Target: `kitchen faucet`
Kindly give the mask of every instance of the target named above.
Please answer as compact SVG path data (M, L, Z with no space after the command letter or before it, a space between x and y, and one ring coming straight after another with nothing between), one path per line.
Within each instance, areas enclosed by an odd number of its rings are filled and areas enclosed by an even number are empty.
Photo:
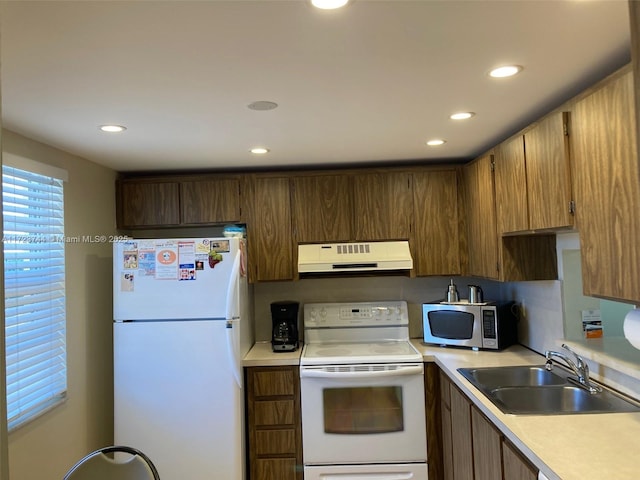
M573 372L577 378L576 383L587 390L592 394L598 393L602 391L600 387L591 383L589 379L589 368L585 361L565 344L562 344L562 347L572 354L576 360L575 362L567 355L561 352L547 350L545 353L546 360L545 369L551 372L553 365L552 357L557 357L563 359L566 364ZM575 380L570 378L569 380Z

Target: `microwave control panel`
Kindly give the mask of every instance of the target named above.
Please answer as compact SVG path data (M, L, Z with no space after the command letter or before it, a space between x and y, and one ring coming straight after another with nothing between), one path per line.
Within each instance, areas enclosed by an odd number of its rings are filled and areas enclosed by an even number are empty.
M483 348L497 348L498 346L497 338L496 319L496 313L495 309L482 309L482 337Z

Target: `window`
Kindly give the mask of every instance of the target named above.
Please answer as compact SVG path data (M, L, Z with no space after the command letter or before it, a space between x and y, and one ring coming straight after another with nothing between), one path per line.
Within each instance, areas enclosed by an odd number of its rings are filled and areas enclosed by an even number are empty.
M14 428L39 415L64 399L67 386L65 326L66 322L63 179L5 165L2 169L3 184L5 312L7 405L8 427Z

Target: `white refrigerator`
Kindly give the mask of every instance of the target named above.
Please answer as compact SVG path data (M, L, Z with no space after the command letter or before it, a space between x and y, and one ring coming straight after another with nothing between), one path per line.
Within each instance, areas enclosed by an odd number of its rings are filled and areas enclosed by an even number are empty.
M148 455L156 465L162 480L201 480L207 478L241 480L245 478L244 441L244 400L241 359L253 343L253 330L249 324L250 309L244 238L186 238L182 239L133 239L114 244L114 427L115 443L136 447Z

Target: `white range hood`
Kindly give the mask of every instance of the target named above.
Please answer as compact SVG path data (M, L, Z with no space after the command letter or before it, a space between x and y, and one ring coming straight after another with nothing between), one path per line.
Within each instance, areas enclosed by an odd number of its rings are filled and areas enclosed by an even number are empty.
M338 273L412 270L413 262L407 241L385 241L383 242L364 242L317 244L302 244L298 246L298 273L302 274L311 273Z

